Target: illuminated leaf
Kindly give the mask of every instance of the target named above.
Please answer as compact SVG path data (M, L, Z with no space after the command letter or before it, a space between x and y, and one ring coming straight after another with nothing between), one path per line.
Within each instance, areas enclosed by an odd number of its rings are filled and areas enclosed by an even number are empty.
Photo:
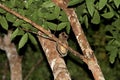
M66 22L63 22L59 24L57 28L58 31L61 30L66 27Z
M46 7L46 8L55 6L55 4L51 1L47 1L45 2L40 6L45 7Z
M113 0L116 7L118 8L120 4L120 0Z
M95 10L94 5L94 0L84 0L86 1L86 5L89 13L90 13L90 14L92 17Z
M86 27L87 29L88 27L88 18L86 14L83 18L84 23Z
M99 10L103 9L103 7L107 4L107 0L99 0Z
M69 1L68 6L72 6L77 4L83 1L84 0L70 0L70 3Z
M102 14L103 17L108 19L113 17L114 15L114 13L112 12L109 12Z
M17 19L13 24L13 26L19 26L25 21Z
M70 24L69 22L66 22L66 26L67 24L66 29L66 31L69 35L70 32L70 27L71 29Z
M32 34L28 33L29 38L32 43L36 45L37 43L36 39L35 38Z
M19 29L17 28L12 34L11 36L11 40L13 40L18 34L19 33Z
M21 48L27 43L28 39L28 34L27 33L23 35L19 42L18 48L20 49Z
M6 19L3 15L2 18L0 15L0 23L3 29L8 30L8 24Z
M49 28L49 29L54 30L58 29L57 28L57 25L54 23L50 22L46 22L46 23Z
M91 21L93 24L99 24L100 22L100 16L97 10L95 10L95 12Z
M6 19L11 22L14 22L17 18L13 15L9 13L6 14Z
M115 59L117 56L118 49L116 47L115 49L111 49L113 50L108 54L110 54L109 59L112 64L115 62Z

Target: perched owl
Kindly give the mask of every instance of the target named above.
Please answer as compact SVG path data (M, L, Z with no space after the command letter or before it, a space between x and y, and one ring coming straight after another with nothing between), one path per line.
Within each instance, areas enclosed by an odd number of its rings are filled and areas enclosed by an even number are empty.
M61 57L63 57L67 55L68 49L67 49L61 45L57 43L57 49ZM65 32L61 32L59 35L59 40L63 42L61 43L68 45L67 38L68 40L68 36Z

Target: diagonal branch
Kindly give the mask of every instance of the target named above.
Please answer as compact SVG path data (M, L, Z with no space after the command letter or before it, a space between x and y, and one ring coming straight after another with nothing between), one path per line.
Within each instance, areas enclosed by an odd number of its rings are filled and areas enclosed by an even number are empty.
M83 55L82 55L78 52L74 50L70 47L65 44L64 45L61 41L48 31L43 28L43 27L39 25L27 18L23 16L9 8L5 6L0 3L0 8L4 9L5 10L19 18L27 22L32 25L32 26L36 28L40 31L45 34L51 39L57 42L61 45L68 49L68 50L76 56L83 60L84 62L84 58L85 59ZM39 35L39 34L38 33L38 35Z
M83 30L82 29L81 25L77 17L77 15L74 10L73 8L67 8L67 7L69 0L51 0L62 9L63 9L66 14L67 14L69 22L71 23L71 26L73 31L80 46L84 56L86 58L84 62L88 65L88 67L91 71L93 75L95 80L105 80L101 70L99 66L96 58L94 54L92 49L91 48L89 44L89 42L88 42Z

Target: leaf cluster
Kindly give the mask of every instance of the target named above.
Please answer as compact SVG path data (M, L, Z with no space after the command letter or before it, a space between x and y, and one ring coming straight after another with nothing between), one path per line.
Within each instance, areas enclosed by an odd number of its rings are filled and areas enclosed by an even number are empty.
M55 4L49 0L46 1L42 0L27 0L23 1L19 0L4 0L6 1L1 1L1 3L2 3L13 10L26 17L30 19L36 23L40 25L46 29L48 29L54 31L60 31L64 29L65 29L68 34L70 31L70 23L68 21L66 14L62 11L61 10L58 6L55 6ZM28 41L29 38L30 40L33 44L37 44L37 42L35 38L30 32L37 33L37 28L36 30L33 26L26 22L20 19L19 19L13 15L7 12L2 9L0 9L0 21L1 27L6 30L7 30L12 28L13 32L11 39L12 39L12 40L18 36L22 36L18 44L18 47L19 49L23 47ZM9 26L12 22L12 26L13 27Z
M120 59L120 52L119 54L120 48L119 50L120 44L119 46L120 42L119 36L120 34L120 27L119 29L120 21L120 0L80 0L78 3L77 0L75 4L75 0L74 1L75 5L72 5L72 7L76 7L76 11L78 15L78 17L81 23L85 25L87 29L88 28L92 26L97 27L102 27L99 25L104 24L104 28L101 31L101 32L106 33L103 37L104 37L108 40L105 41L107 42L106 49L108 51L109 57L109 61L112 63L114 63L116 59L116 58ZM93 39L92 41L94 41Z

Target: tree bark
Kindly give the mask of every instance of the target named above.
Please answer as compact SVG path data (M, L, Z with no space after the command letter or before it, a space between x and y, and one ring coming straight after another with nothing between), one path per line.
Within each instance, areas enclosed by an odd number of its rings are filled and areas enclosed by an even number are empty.
M47 60L50 66L53 73L54 79L55 80L71 80L71 78L68 71L65 63L63 59L64 58L61 58L56 48L56 42L53 41L42 37L40 36L38 36L39 41L42 46L43 49L47 58ZM39 32L40 35L43 35L41 34L43 33Z
M68 2L70 1L66 0L51 0L62 9L63 9L66 14L67 14L69 22L70 22L71 26L73 31L80 46L82 51L85 58L84 61L88 66L88 67L91 71L95 80L105 80L101 70L99 66L96 58L94 54L92 49L91 48L89 44L89 42L88 42L83 30L82 29L81 25L73 8L67 8Z
M6 34L3 39L1 36L0 39L0 49L4 50L6 53L9 63L11 76L11 80L22 80L22 73L21 62L21 58L18 54L15 46L13 42L12 44L10 37L11 33L9 31L7 36Z

